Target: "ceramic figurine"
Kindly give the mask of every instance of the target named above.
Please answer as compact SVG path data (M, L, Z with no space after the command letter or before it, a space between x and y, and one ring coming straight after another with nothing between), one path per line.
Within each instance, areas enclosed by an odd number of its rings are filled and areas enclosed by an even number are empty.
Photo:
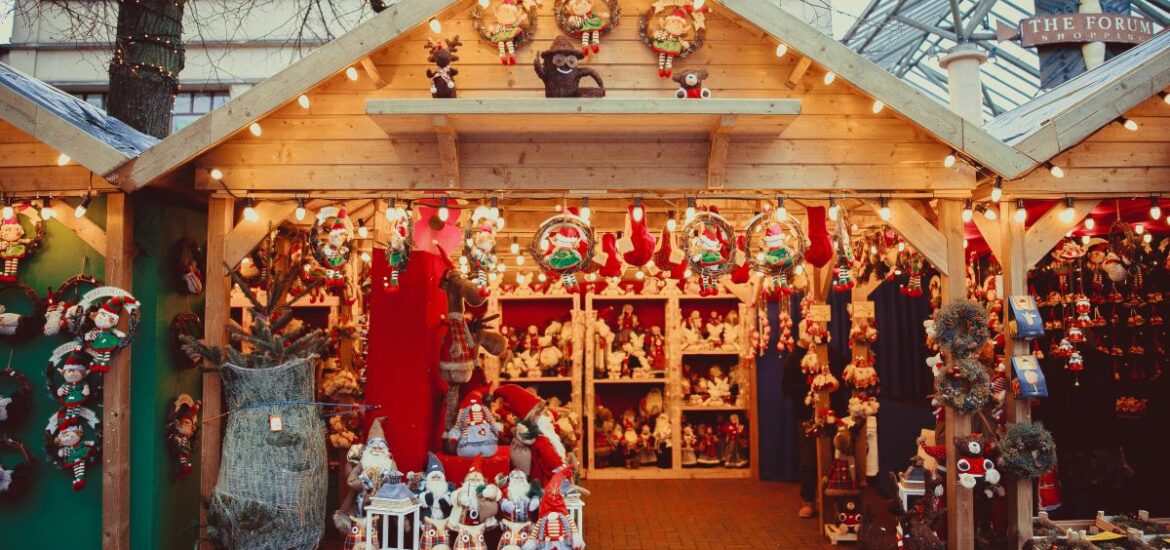
M745 467L748 462L747 436L746 427L741 423L739 414L732 413L725 424L720 426L720 431L723 438L723 462L727 467L738 468Z
M690 425L686 425L683 429L681 448L681 458L680 462L683 467L691 467L697 465L697 460L696 447L698 440L694 432L694 428Z

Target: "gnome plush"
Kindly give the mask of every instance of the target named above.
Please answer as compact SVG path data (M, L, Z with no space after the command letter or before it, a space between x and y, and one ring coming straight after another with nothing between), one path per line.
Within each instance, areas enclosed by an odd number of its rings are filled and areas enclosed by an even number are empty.
M831 260L833 255L831 241L827 230L825 208L820 206L805 208L808 222L808 236L810 243L804 258L815 267L819 268L823 267Z
M128 296L116 296L106 300L97 311L89 314L95 326L84 335L85 349L93 356L92 371L98 373L107 373L113 352L122 347L128 335L117 329L123 310L133 310L139 305L134 299Z
M638 218L634 216L635 208L642 208L638 206L628 206L624 229L621 238L617 240L616 245L618 251L626 263L632 266L639 267L643 266L652 259L656 242L654 237L647 228L645 214Z
M423 481L422 491L418 494L418 499L422 505L424 517L436 520L444 520L450 515L452 507L451 495L452 489L451 484L447 481L443 465L434 453L428 452Z
M562 488L568 478L569 470L565 469L553 475L545 486L539 510L540 517L532 526L528 541L522 546L523 550L579 550L585 547L582 535L566 506Z
M449 439L456 439L456 448L458 456L469 458L479 455L488 456L495 456L498 444L500 426L491 410L484 404L482 392L478 390L473 390L467 394L460 406L456 422L449 432Z
M522 470L514 469L506 476L501 475L496 484L502 487L504 494L500 504L502 513L506 519L515 523L522 523L527 524L534 520L540 501L540 497L535 495L527 476Z
M364 509L370 497L375 494L397 468L392 454L389 449L382 426L382 417L373 420L364 445L353 445L350 449L347 470L347 484L355 493L354 501L358 516L364 516Z

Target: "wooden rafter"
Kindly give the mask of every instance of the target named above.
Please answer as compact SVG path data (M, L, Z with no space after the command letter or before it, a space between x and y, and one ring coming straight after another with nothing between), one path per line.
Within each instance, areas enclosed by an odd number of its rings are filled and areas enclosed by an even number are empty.
M380 89L386 86L388 82L381 74L376 64L367 56L360 59L360 64L368 77L370 78L371 82L375 89Z
M988 219L981 214L974 214L971 221L973 221L989 248L992 254L998 261L1003 262L1001 246L1002 239L999 222Z
M439 152L440 166L444 174L444 182L446 187L450 189L458 189L461 185L461 172L459 164L458 141L458 134L448 117L444 115L436 115L432 117Z
M1074 200L1074 215L1072 220L1069 224L1059 218L1066 206L1062 203L1057 203L1028 228L1025 239L1026 247L1024 254L1026 269L1030 269L1038 264L1068 232L1072 228L1082 220L1099 204L1101 200L1092 199Z
M898 200L889 200L888 204L891 214L891 219L887 223L895 229L913 247L944 276L949 275L949 268L947 250L948 242L945 236L911 206L904 201ZM876 213L879 209L879 202L867 199L865 203Z
M103 257L107 256L107 235L105 230L85 216L79 218L74 216L73 208L62 200L56 198L51 204L54 214L52 219L65 226L69 229Z
M731 134L736 124L736 115L724 115L719 118L715 127L710 131L708 162L708 189L722 189L725 184L727 169L727 161L730 144Z
M793 89L797 87L812 63L812 59L806 56L802 56L795 65L785 81L785 84L788 88Z

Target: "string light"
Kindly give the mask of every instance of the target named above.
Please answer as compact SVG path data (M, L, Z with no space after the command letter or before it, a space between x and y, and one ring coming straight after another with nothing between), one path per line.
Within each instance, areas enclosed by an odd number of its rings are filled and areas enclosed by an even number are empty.
M506 265L502 262L496 264L497 266L497 271L500 273L505 273L506 271Z
M442 32L442 23L436 18L432 18L428 24L431 31L437 34Z
M512 242L509 247L510 252L515 255L520 253L520 249L519 243L518 238L514 237L513 238Z
M515 258L515 262L517 266L523 266L525 262L525 257L522 255L517 255Z
M830 85L834 82L836 78L836 74L831 71L827 71L823 78L823 82L826 86Z
M1084 229L1092 231L1096 226L1095 219L1090 216L1085 218L1084 223Z
M542 283L547 281L547 275L543 272L539 274L537 278L539 282L543 282Z
M46 199L42 199L41 202L40 216L45 220L48 220L52 218L54 214L54 212L50 204L51 198Z
M516 284L520 285L524 284L525 280L525 276L521 273L517 273L515 277Z
M1131 131L1136 131L1140 128L1135 120L1129 119L1125 117L1118 117L1115 121L1123 126L1126 130Z
M1166 104L1170 105L1170 95L1169 93L1160 91L1158 94Z
M829 205L828 214L831 221L837 221L839 217L840 213L840 209L838 205L835 197L829 197Z
M593 282L597 280L597 274L595 273L589 273L587 277L588 282Z
M702 9L705 4L705 0L694 0L692 4L692 9L694 10L698 10Z
M634 222L641 222L644 217L644 210L642 206L642 197L634 197L634 204L632 212L632 218Z
M243 215L244 219L250 222L257 222L260 218L258 213L255 208L254 199L250 197L246 198L245 207L243 211Z
M878 212L880 220L888 222L891 218L891 212L889 206L889 199L885 197L880 197L880 207Z
M803 275L805 271L804 264L802 263L800 264L799 264L795 267L794 271L796 275Z
M944 167L948 168L952 167L956 164L957 160L956 152L952 150L944 159Z
M1026 223L1027 217L1027 212L1024 206L1024 201L1021 199L1017 199L1016 204L1016 209L1014 213L1014 219L1017 223L1022 224Z
M56 162L58 166L64 166L68 164L71 159L67 154L61 153L57 158Z
M1138 235L1142 235L1145 231L1145 227L1141 224L1135 224L1133 230L1134 228L1134 232Z
M635 273L635 278L638 280L643 280L645 277L645 273L640 269L638 269Z
M1082 235L1081 237L1081 241L1082 245L1087 246L1092 238L1088 235Z
M1050 163L1045 163L1045 166L1049 171L1052 176L1059 179L1064 177L1065 173L1063 169L1059 166L1053 164L1049 162Z
M788 51L788 46L782 42L777 45L775 52L776 57L781 58L785 56Z
M212 168L209 173L210 177L214 180L222 180L224 176L222 171L217 168Z
M262 130L261 126L258 122L254 122L249 126L249 130L252 135L259 138L262 134Z
M11 219L14 215L14 210L12 201L12 197L6 197L4 206L2 212L2 217L5 219Z
M297 198L297 205L294 214L297 221L302 221L305 219L306 215L305 200L302 198Z
M875 100L871 108L872 114L878 114L882 112L885 106L883 102L879 100Z
M490 217L494 220L500 220L500 210L498 206L498 197L492 197L489 202L489 213Z
M366 263L370 263L371 261L371 256L368 251L362 251L360 255L361 260Z
M983 215L986 219L994 221L994 220L998 219L998 214L995 208L985 207L987 206L982 206Z
M307 109L310 107L310 98L305 94L301 94L298 98L298 103L302 108Z
M356 67L351 66L346 68L345 73L346 77L352 81L356 81L359 75Z
M997 177L993 185L990 196L992 202L998 203L1002 199L1003 189L1003 182L1002 177Z
M696 199L693 197L687 197L687 207L685 211L685 221L688 223L695 217L696 213Z
M589 223L590 218L591 214L590 202L589 197L583 197L581 201L581 206L579 210L580 216L579 216L584 222Z
M365 220L359 220L359 226L357 230L357 234L360 239L367 239L369 236L369 231L365 224Z
M1075 217L1075 205L1074 200L1070 197L1066 197L1065 204L1065 208L1059 213L1059 219L1066 224L1072 224Z
M75 218L79 218L84 217L86 213L88 208L91 203L92 199L92 195L87 194L80 204L74 209L74 214Z
M973 217L973 202L971 199L967 199L964 204L964 206L961 215L963 222L966 223L971 221Z
M1153 234L1147 233L1142 236L1143 243L1148 244L1152 243L1152 235Z
M897 244L897 248L898 252L904 252L906 248L906 243L903 241L899 241Z
M448 198L444 195L440 200L440 207L438 210L438 217L440 221L444 222L448 221L449 215L448 202Z
M776 202L776 207L774 217L779 221L785 221L788 216L788 212L785 205L784 198L782 197L777 197Z
M1150 205L1149 214L1152 220L1159 220L1162 216L1162 211L1158 201L1158 197L1152 195L1150 198L1151 207Z
M675 232L677 228L677 221L675 217L675 211L672 210L668 212L668 219L666 223L666 228L668 232Z

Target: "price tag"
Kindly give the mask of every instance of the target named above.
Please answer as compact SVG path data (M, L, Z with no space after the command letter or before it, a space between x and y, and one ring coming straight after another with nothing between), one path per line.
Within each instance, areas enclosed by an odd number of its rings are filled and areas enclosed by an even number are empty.
M820 323L826 323L831 321L832 309L830 305L826 304L814 304L811 305L809 317L812 321Z
M854 318L861 319L875 318L875 303L872 301L854 301L852 304Z
M283 423L281 415L277 414L270 414L269 417L269 425L270 431L275 432L279 432L283 430Z

